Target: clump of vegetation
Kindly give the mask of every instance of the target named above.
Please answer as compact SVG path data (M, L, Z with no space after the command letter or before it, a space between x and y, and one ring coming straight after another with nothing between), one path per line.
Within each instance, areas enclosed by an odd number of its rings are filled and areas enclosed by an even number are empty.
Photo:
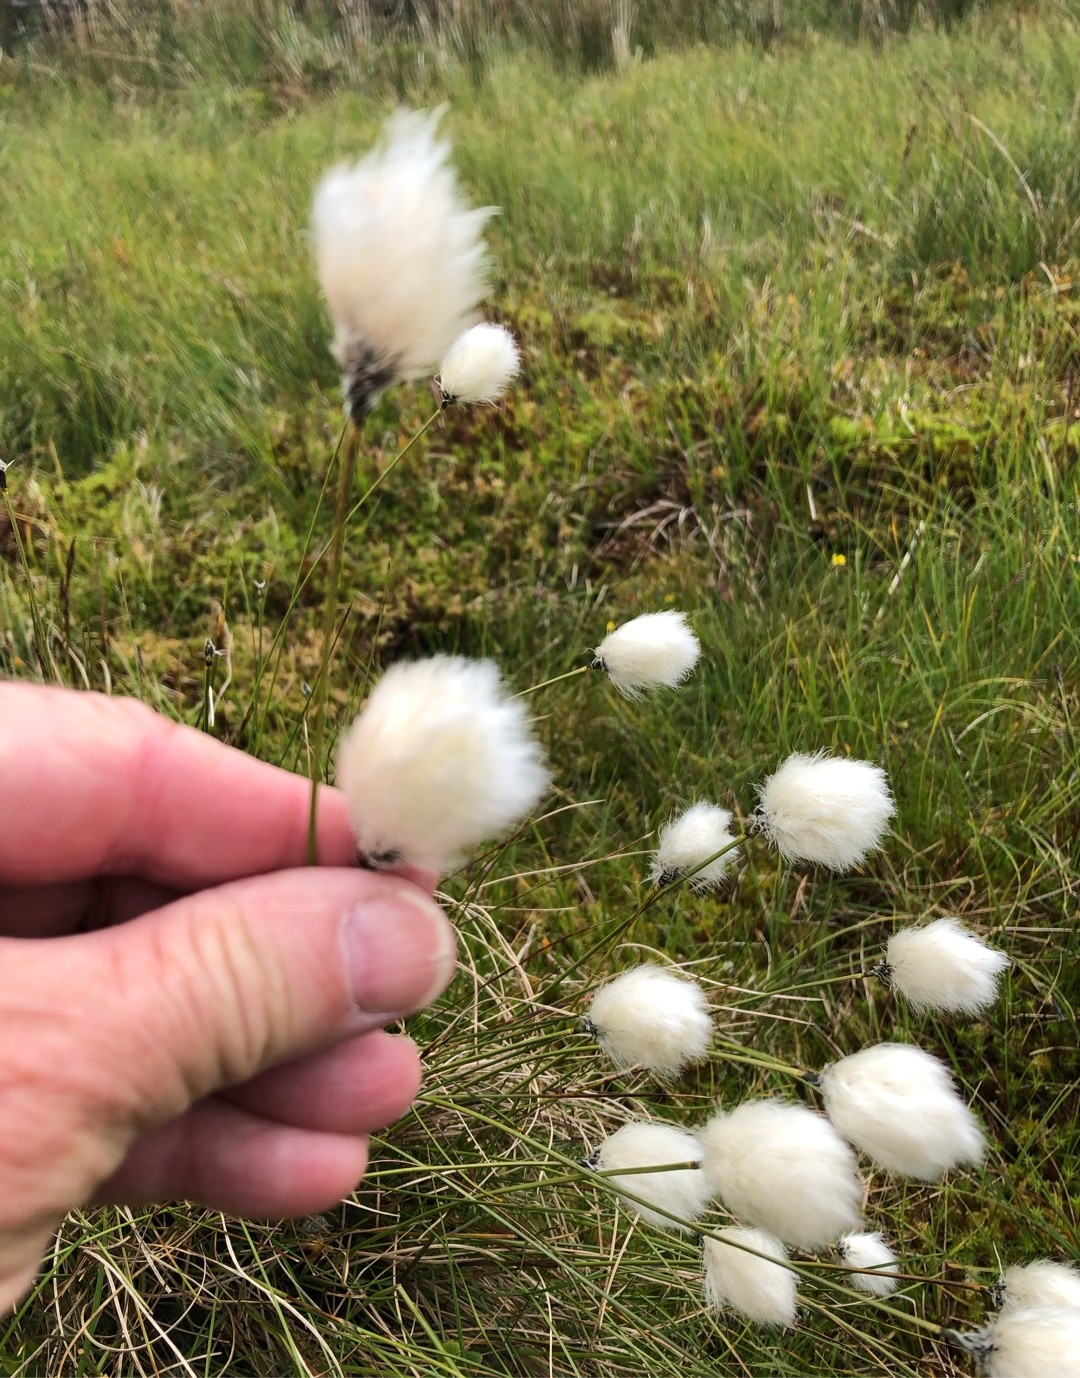
M574 30L545 6L373 16L367 29L319 13L166 6L76 17L72 33L29 36L0 68L5 201L0 213L0 451L8 485L0 507L0 672L130 693L259 755L315 775L382 664L412 653L494 654L536 711L558 784L544 814L445 882L465 968L441 1004L409 1024L424 1050L428 1082L414 1113L377 1146L365 1185L333 1215L270 1230L180 1207L75 1216L0 1345L7 1373L254 1372L493 1375L737 1372L929 1375L947 1364L940 1323L976 1336L999 1263L1069 1255L1075 1182L1076 974L1067 958L1077 899L1080 388L1076 365L1079 46L1070 16L944 10L927 27L902 5L839 7L828 21L799 6L707 7L726 32L693 31L695 8L639 6L622 39L607 7L577 7ZM700 1127L717 1107L789 1090L791 1074L890 1039L918 1043L955 1074L988 1131L989 1163L931 1186L873 1178L866 1205L900 1261L898 1297L852 1290L846 1265L799 1257L800 1323L781 1337L708 1309L693 1235L652 1232L581 1159L630 1120ZM325 619L339 382L305 237L316 174L367 145L388 105L453 102L447 120L475 203L502 206L490 230L499 316L521 342L525 376L493 411L451 406L404 388L378 402L355 454L363 503L340 550L340 617ZM747 841L747 802L775 763L817 748L888 767L898 831L854 871L813 873ZM612 975L660 959L696 979L727 1055L692 1061L676 1082L606 1065L576 1022ZM974 1023L942 1018L894 998L870 974L894 930L939 913L957 917L1013 959L998 1000ZM687 611L705 652L678 694L623 703L588 666L602 640L638 612ZM718 887L648 886L658 826L697 800L716 798L747 857ZM310 760L310 690L326 669L328 731L317 764Z

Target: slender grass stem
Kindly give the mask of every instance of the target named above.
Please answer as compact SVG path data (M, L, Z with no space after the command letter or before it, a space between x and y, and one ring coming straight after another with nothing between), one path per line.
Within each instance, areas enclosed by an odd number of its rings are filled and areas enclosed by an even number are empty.
M310 770L311 790L308 830L307 859L309 866L318 864L317 841L317 799L319 786L323 779L326 720L331 662L333 651L345 530L348 523L347 509L354 477L359 435L355 427L348 427L341 453L327 583L322 628L322 656L315 687L315 713L314 736Z
M587 666L581 666L574 669L545 680L539 683L519 692L515 697L526 697L558 683L574 678L588 672L591 667Z

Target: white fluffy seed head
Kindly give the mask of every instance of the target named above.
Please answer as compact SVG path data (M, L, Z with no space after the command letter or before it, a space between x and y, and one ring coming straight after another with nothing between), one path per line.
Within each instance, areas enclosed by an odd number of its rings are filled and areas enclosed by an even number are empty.
M840 1134L885 1169L923 1181L936 1181L947 1171L964 1163L981 1164L985 1151L984 1136L972 1112L956 1092L947 1069L939 1059L909 1044L883 1043L863 1050L826 1067L820 1074L820 1085L826 1112Z
M482 322L468 330L453 343L442 360L439 379L444 407L453 403L492 403L502 396L520 369L520 352L512 334L501 325Z
M1046 1260L1038 1260L1026 1265L1015 1265L1006 1269L1000 1283L1001 1300L1000 1304L1002 1314L1015 1310L1035 1306L1047 1306L1080 1308L1080 1272L1073 1266Z
M675 687L688 677L699 659L701 647L684 614L673 609L641 616L611 631L595 650L593 666L606 672L616 689L626 697L639 697L644 690L662 687Z
M1011 965L1007 955L988 946L953 918L942 918L922 927L905 929L895 933L888 940L886 961L881 972L885 980L917 1009L931 1009L974 1015L991 1005L996 997L998 976Z
M641 1066L664 1078L675 1077L686 1066L706 1058L714 1029L704 992L694 981L654 965L641 965L622 974L596 991L589 1008L586 1026L615 1066L621 1070Z
M987 1378L1080 1378L1080 1307L1033 1306L1005 1312L987 1328L991 1347L984 1362Z
M758 827L788 860L815 862L838 872L859 864L880 845L894 807L884 770L869 762L843 758L795 753L759 788Z
M856 1288L878 1296L886 1296L895 1291L899 1285L896 1273L896 1256L887 1245L881 1232L845 1234L837 1244L837 1252L842 1262L848 1267L869 1270L847 1274L847 1281Z
M594 1169L614 1174L609 1178L627 1209L640 1215L643 1220L657 1228L687 1233L692 1227L684 1222L696 1221L708 1208L709 1194L703 1172L698 1168L676 1168L670 1171L643 1172L620 1176L619 1171L701 1161L701 1145L694 1135L675 1126L660 1123L638 1122L624 1125L601 1144L585 1162Z
M776 1235L787 1244L810 1250L831 1246L843 1233L859 1230L864 1190L853 1153L825 1117L797 1103L777 1100L758 1100L745 1103L710 1120L701 1133L704 1172L710 1188L733 1214Z
M730 846L735 840L730 828L732 816L728 810L705 802L697 802L667 823L661 831L658 848L653 859L651 878L656 883L669 883L689 873L691 886L697 891L706 891L719 885L737 860L739 851L736 847L713 860L715 854Z
M436 137L440 113L399 112L387 123L381 143L357 163L336 166L319 182L314 199L313 230L318 273L335 325L333 352L345 376L346 396L354 419L360 421L390 383L430 372L470 323L475 307L488 288L488 264L481 231L493 210L469 208L449 164L449 142Z
M797 1284L795 1272L785 1266L787 1254L782 1242L763 1230L743 1228L721 1230L717 1236L704 1239L705 1297L708 1305L718 1311L731 1310L756 1323L789 1327L795 1323L797 1308Z
M507 831L533 809L549 785L549 776L522 700L508 693L493 662L440 656L392 666L373 689L359 716L341 738L337 781L345 794L349 818L363 862L379 870L406 863L441 873L455 866L477 845Z

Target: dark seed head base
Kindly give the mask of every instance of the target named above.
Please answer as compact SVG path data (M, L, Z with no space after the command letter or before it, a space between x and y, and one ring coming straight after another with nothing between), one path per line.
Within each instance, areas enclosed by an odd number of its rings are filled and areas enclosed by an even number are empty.
M343 373L343 389L351 419L359 426L377 404L381 393L399 377L399 360L382 357L366 342L358 340L342 349L339 358Z
M400 864L403 858L401 852L395 849L368 852L358 849L357 854L357 864L360 868L373 871L387 871Z

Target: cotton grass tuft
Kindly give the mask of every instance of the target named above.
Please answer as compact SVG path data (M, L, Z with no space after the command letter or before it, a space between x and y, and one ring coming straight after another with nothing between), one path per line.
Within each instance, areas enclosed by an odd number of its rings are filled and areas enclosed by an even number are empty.
M986 1378L1080 1378L1080 1308L1035 1306L1020 1308L1002 1315L989 1325L977 1331L964 1333L946 1331L945 1336L950 1342L975 1357L978 1372Z
M666 687L676 687L690 675L700 656L701 647L684 614L673 609L644 615L624 624L608 634L595 650L593 667L604 671L618 691L628 698L638 698L645 690Z
M599 989L593 997L584 1025L619 1070L641 1066L664 1078L674 1077L687 1066L706 1058L714 1029L704 992L695 982L654 965L643 965L625 972Z
M981 1164L985 1151L983 1133L971 1111L957 1094L947 1068L937 1058L911 1045L884 1042L837 1061L821 1072L819 1082L827 1115L841 1135L881 1166L904 1176L927 1182L937 1181L945 1172L962 1164Z
M689 883L696 891L703 892L719 886L738 858L738 849L732 846L736 838L730 830L732 815L728 810L705 802L697 802L666 824L662 830L652 866L651 877L654 883L667 884L686 876L690 877Z
M441 364L439 379L443 407L461 403L493 403L501 397L519 371L521 362L519 349L512 335L500 324L481 323L468 330L452 344Z
M887 1296L894 1292L899 1285L895 1269L896 1257L887 1245L881 1232L847 1234L837 1243L837 1253L842 1262L848 1267L868 1270L847 1274L847 1281L855 1288L877 1296Z
M618 1175L619 1171L701 1161L702 1147L694 1135L675 1126L653 1122L638 1122L624 1125L601 1144L585 1162L590 1168L612 1174L608 1179L619 1191L619 1197L625 1207L656 1228L687 1233L692 1227L685 1223L698 1220L710 1204L708 1188L700 1168L675 1168L671 1171L633 1172L625 1176ZM623 1193L642 1198L640 1203Z
M335 326L333 353L344 374L343 385L350 414L357 423L375 406L380 393L394 382L430 373L470 323L475 308L488 289L488 263L481 233L493 210L469 208L449 163L450 144L436 136L440 114L400 112L386 124L381 143L356 164L343 164L326 173L315 190L313 230L317 269Z
M893 934L888 941L886 961L874 971L918 1010L933 1009L976 1016L996 999L998 976L1010 966L1009 957L987 945L953 918L942 918L922 927L904 929Z
M374 688L357 719L342 737L337 773L363 864L383 870L405 863L442 873L456 865L476 846L509 830L535 807L551 781L523 702L506 691L494 662L441 656L391 667Z
M731 1310L758 1324L793 1326L797 1313L797 1284L794 1272L786 1267L787 1253L782 1242L763 1230L743 1228L721 1230L716 1237L706 1237L703 1243L706 1303L716 1311Z
M842 871L858 864L879 847L894 808L884 770L869 762L843 758L795 753L760 787L756 825L787 860L817 863L835 871Z
M1024 1265L1014 1265L1006 1269L996 1288L1002 1313L1033 1306L1080 1307L1080 1272L1076 1267L1044 1259Z
M864 1189L852 1151L823 1116L793 1101L755 1100L713 1117L701 1132L704 1172L711 1190L734 1215L764 1229L793 1246L813 1250L833 1245L841 1235L859 1230Z

